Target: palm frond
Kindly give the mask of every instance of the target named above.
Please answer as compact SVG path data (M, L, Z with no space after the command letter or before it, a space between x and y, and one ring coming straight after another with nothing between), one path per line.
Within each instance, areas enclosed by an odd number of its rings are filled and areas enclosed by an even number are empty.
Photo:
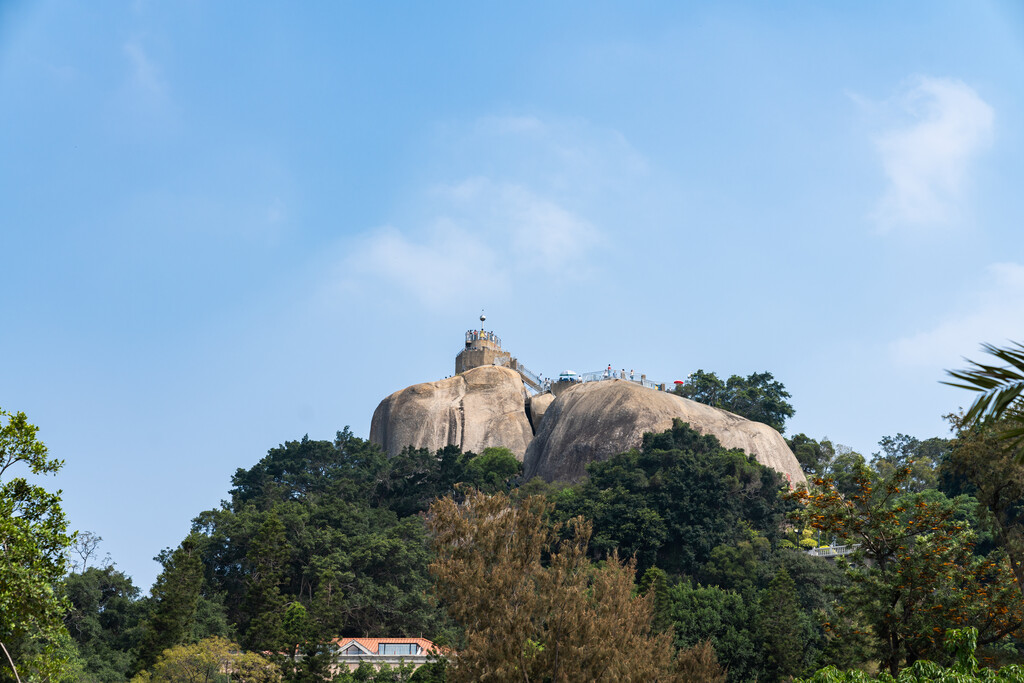
M1010 347L1002 348L987 343L982 345L983 351L1003 363L999 365L974 362L966 359L970 367L964 370L946 371L955 381L945 381L941 383L980 393L964 416L964 423L969 425L996 421L1014 414L1020 414L1024 407L1024 344L1012 341ZM1018 451L1018 457L1024 460L1024 427L998 431L997 437L1010 441L1014 451Z

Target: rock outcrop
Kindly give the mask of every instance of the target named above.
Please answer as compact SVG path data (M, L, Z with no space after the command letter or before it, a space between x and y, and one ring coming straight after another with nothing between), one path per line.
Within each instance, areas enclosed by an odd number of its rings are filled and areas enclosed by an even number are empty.
M530 420L534 434L538 433L543 419L547 409L556 398L550 393L543 393L534 396L529 399L527 406Z
M793 484L806 481L798 462L781 435L769 426L749 420L731 413L667 393L648 389L627 381L613 380L580 384L570 388L556 398L547 409L536 435L526 452L524 463L525 478L539 476L548 481L577 481L585 476L585 464L640 446L644 432L661 432L671 428L674 418L680 418L701 433L715 435L725 448L739 448L755 456L759 462L780 472Z
M444 380L414 385L394 393L383 400L375 411L371 423L370 440L384 448L390 456L398 455L406 445L435 451L449 445L459 446L463 451L480 452L487 447L505 446L521 461L534 435L525 410L525 388L519 374L509 369L495 366L481 366Z

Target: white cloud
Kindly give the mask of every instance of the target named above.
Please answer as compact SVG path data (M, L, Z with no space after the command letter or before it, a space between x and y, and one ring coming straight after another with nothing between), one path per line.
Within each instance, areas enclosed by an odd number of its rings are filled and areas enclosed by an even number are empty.
M530 116L481 118L466 128L462 137L446 133L447 153L471 162L454 179L421 189L404 220L367 233L352 243L339 268L342 289L410 297L433 308L478 298L479 273L485 273L488 287L495 294L523 292L525 284L537 285L539 291L562 282L583 282L595 274L597 259L608 243L604 232L591 216L605 216L604 207L612 193L629 185L619 180L646 172L644 160L615 131L603 131L581 122L547 122ZM486 175L465 171L486 168Z
M123 50L129 61L131 68L131 78L133 85L149 97L163 99L167 93L167 87L158 68L139 40L128 41L123 46Z
M969 186L970 165L980 152L990 146L993 134L994 110L970 87L959 80L922 77L884 107L901 120L889 124L888 129L874 140L889 184L874 216L881 226L906 225L929 226L949 223L957 218Z
M376 290L395 288L431 307L439 307L474 297L477 284L485 280L489 289L497 293L508 292L514 280L535 276L554 279L579 276L585 269L586 257L598 238L592 226L569 210L520 186L474 178L452 185L435 188L433 193L438 212L426 229L404 232L392 226L381 227L362 237L343 264L344 280L368 283Z
M1008 340L1024 341L1024 265L1016 263L997 263L989 266L983 283L961 309L951 314L933 328L895 341L889 347L897 364L905 366L927 366L950 369L962 366L964 357L978 359L980 343L987 342L1002 346Z
M386 226L373 231L364 237L345 261L343 265L345 283L351 288L353 279L362 280L368 275L375 290L393 287L431 307L440 307L467 299L484 275L492 288L500 292L507 287L506 271L500 267L495 249L481 241L478 236L446 221L439 221L418 240L408 237L394 227Z
M446 204L445 209L456 221L483 236L489 244L509 258L507 266L514 271L534 271L544 274L578 274L590 249L599 241L596 229L588 222L554 200L543 196L522 185L494 181L484 178L474 178L452 185L436 188L434 194Z

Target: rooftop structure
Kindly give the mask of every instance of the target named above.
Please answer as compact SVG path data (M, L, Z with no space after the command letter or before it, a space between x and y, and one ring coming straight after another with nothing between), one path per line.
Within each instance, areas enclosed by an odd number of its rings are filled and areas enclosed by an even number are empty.
M426 663L440 653L438 648L432 641L422 638L363 638L343 637L333 641L338 649L338 664L352 671L358 668L361 662L366 662L379 669L384 663L392 667L397 667L403 664L412 664L417 668Z
M455 365L455 374L460 374L477 367L494 365L506 367L519 373L527 389L535 394L550 391L556 394L575 384L602 380L619 379L633 382L648 388L664 391L670 390L666 384L650 381L645 374L625 370L615 371L610 364L606 369L578 374L571 371L565 371L555 380L545 379L526 368L519 360L503 349L501 339L492 331L485 330L483 326L487 317L482 312L480 316L481 329L469 329L465 335L465 345L456 356Z
M482 327L487 317L482 313L480 317L481 325L480 330L472 329L467 331L465 337L465 346L456 357L455 366L455 373L459 374L474 368L489 365L508 365L512 355L502 349L500 338L492 332L486 330Z
M494 332L484 330L483 325L487 317L481 312L481 328L468 330L465 339L465 346L456 356L455 373L460 374L477 367L493 365L506 367L518 373L529 391L537 393L547 390L549 384L527 368L508 352L502 349L501 340Z

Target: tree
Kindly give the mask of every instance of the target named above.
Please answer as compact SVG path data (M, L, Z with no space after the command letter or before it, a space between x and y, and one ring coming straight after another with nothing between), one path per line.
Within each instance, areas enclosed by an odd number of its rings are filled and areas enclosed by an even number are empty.
M715 585L727 589L735 590L741 593L753 593L756 588L759 565L766 559L771 549L767 539L757 534L751 534L750 538L716 546L711 552L707 562L697 574L704 585Z
M964 415L948 415L957 434L945 466L952 474L967 480L973 488L971 492L988 513L986 517L996 536L999 545L1006 552L1019 589L1024 593L1024 465L1015 459L1012 448L1006 441L995 436L1001 431L999 425L983 425L968 423Z
M979 670L975 652L979 632L972 628L946 630L944 644L947 657L952 660L952 665L947 668L928 660L920 660L900 673L898 680L887 672L881 672L874 680L880 683L1017 683L1024 679L1024 667L1017 665L1006 666L998 671ZM869 683L872 679L862 671L841 671L833 666L828 666L806 679L796 679L795 683Z
M713 372L699 370L690 375L685 383L677 386L674 392L678 395L735 413L748 419L766 424L783 434L786 419L793 416L795 410L787 400L791 397L782 383L777 381L770 372L753 373L745 378L733 374L725 383Z
M345 428L333 442L304 438L271 448L253 467L235 472L229 498L220 508L203 512L192 521L204 574L197 608L221 599L226 620L246 648L272 651L287 681L318 681L328 676L334 650L324 644L341 635L438 636L454 626L430 599L429 550L422 514L433 499L444 494L458 495L456 484L469 479L504 489L520 466L512 457L512 472L502 449L475 456L450 446L435 452L409 448L389 459L378 446L355 437Z
M228 683L232 681L243 681L247 683L274 683L281 680L281 674L277 666L256 653L242 652L238 645L221 637L215 636L193 644L179 645L164 651L152 666L151 671L146 671L132 679L132 683Z
M38 428L29 423L24 412L9 412L0 408L0 548L0 641L7 653L0 653L0 676L14 680L12 667L17 667L22 676L33 673L57 680L68 665L68 658L60 653L60 644L68 637L62 621L67 603L54 588L67 568L66 549L75 537L68 533L66 519L60 505L60 491L52 493L22 477L3 478L13 468L26 466L32 475L54 474L63 466L63 461L50 457L46 446L37 438Z
M71 547L71 571L82 574L90 565L93 559L98 558L98 548L103 539L99 535L89 531L79 531L74 540ZM102 565L106 566L111 564L109 553L101 561Z
M680 680L668 635L650 636L651 598L633 596L634 568L613 553L601 568L592 566L586 556L591 526L581 518L570 520L568 537L558 542L558 528L547 523L552 506L540 497L528 497L514 504L506 494L470 493L461 505L449 496L432 504L427 521L438 558L431 564L436 593L452 617L465 628L465 642L453 659L452 677L456 682L487 679L532 681L623 680Z
M912 492L919 492L938 486L938 469L940 462L944 460L949 450L950 440L935 437L922 441L910 436L899 433L895 437L885 436L878 442L883 452L873 454L873 466L882 478L889 478L895 470L901 468L909 468L911 473L907 483L907 489Z
M941 651L944 629L955 626L976 626L981 632L981 643L992 643L1019 631L1024 624L1024 607L1005 558L996 552L987 557L975 556L972 530L963 522L962 501L948 499L936 490L915 494L904 494L911 471L906 467L896 470L890 478L876 482L864 471L855 477L856 493L843 496L830 479L816 479L814 492L801 488L791 495L806 506L796 514L814 526L860 547L853 553L848 573L852 585L843 597L843 610L853 612L872 629L876 654L893 677L903 662L909 663Z
M682 681L708 683L726 683L727 677L726 672L720 665L714 648L710 642L705 640L692 647L678 653L678 669Z
M771 541L777 538L791 503L783 500L780 493L785 486L780 475L738 450L725 450L714 436L701 434L677 419L671 429L659 434L645 434L641 449L627 452L587 465L588 480L555 496L557 514L563 521L581 515L592 521L594 529L593 549L596 555L609 554L614 548L626 556L636 556L641 572L654 565L671 574L694 573L708 561L712 548L746 540L751 529Z
M697 647L703 642L709 642L713 647L718 660L728 671L730 681L763 680L762 656L756 633L757 607L756 602L748 601L737 592L723 589L717 586L705 586L684 580L670 587L671 611L675 637L675 646L681 650Z
M833 445L827 438L820 441L810 438L806 434L800 433L786 440L801 466L805 474L809 477L826 475L828 466L836 455Z
M662 570L656 567L651 567L645 571L638 585L638 592L644 595L651 594L652 608L651 631L655 634L671 631L673 627L671 616L671 602L667 574Z
M284 579L290 551L285 535L285 527L276 514L269 512L251 542L245 559L246 581L244 608L250 618L245 630L247 647L258 650L281 651L299 642L291 639L285 629L286 598L281 594L280 587ZM299 621L293 617L292 622ZM293 660L296 653L292 651Z
M495 493L501 491L507 491L513 478L521 473L522 465L508 448L501 447L485 448L482 453L471 458L466 465L466 481L485 493Z
M705 372L702 368L689 375L683 384L675 386L674 393L688 399L716 407L721 407L730 400L727 394L726 384L713 372Z
M404 664L393 667L387 664L383 664L378 668L364 661L359 666L356 670L350 672L345 670L332 679L332 683L407 683L418 680L415 676L416 668L413 664Z
M847 446L838 443L835 447L834 457L823 474L818 477L831 480L837 491L843 495L848 496L855 495L859 490L859 482L861 478L873 476L867 465L866 457Z
M803 667L805 647L805 633L804 615L799 607L795 583L786 570L781 569L760 597L758 620L759 639L763 646L767 670L779 680L799 673Z
M1001 348L988 344L981 345L984 351L1005 365L993 365L968 361L970 368L963 370L946 372L955 380L944 384L980 393L963 417L963 423L969 427L984 422L998 422L1005 419L998 433L999 438L1008 441L1019 459L1024 459L1024 374L1024 344L1012 341L1009 347Z
M193 624L198 610L203 582L203 568L199 553L202 540L197 534L190 534L176 550L167 549L156 558L165 568L158 577L151 591L153 603L152 611L143 623L139 662L140 667L147 667L154 663L163 651L190 640Z
M782 549L775 552L758 566L759 584L769 586L780 571L785 571L793 580L800 609L799 624L801 630L802 658L800 669L812 668L826 662L846 666L854 666L869 658L865 638L854 631L861 629L851 625L846 616L837 610L850 583L845 571L834 562L810 556L805 553ZM830 623L827 631L824 623Z
M735 375L731 376L726 384L729 402L725 409L752 420L767 424L782 434L785 430L785 421L794 415L794 410L791 404L787 401L791 396L782 383L775 380L770 371L760 373L753 373L745 378Z
M103 568L89 567L82 572L69 575L64 582L64 591L72 605L64 618L64 622L82 657L87 674L94 680L112 683L124 681L131 673L135 657L132 651L138 646L139 624L145 605L138 599L139 591L128 577L111 564Z

